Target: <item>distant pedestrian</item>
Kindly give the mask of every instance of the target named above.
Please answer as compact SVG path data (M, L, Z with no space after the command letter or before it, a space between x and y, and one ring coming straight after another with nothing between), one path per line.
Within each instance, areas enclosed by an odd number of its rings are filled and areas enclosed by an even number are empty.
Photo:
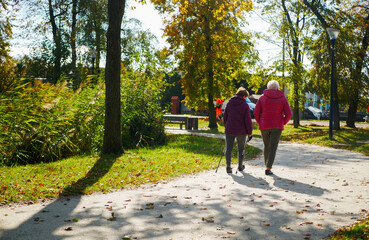
M261 132L264 144L264 159L266 168L265 173L267 175L272 175L273 173L271 170L274 162L277 149L281 134L284 128L284 125L286 125L290 119L292 114L288 101L283 92L279 90L279 83L274 80L268 82L266 91L265 89L262 95L259 99L257 103L254 111L254 115L255 119L259 125Z
M231 162L232 152L233 146L235 139L237 139L238 151L238 170L242 172L245 168L243 162L245 151L246 136L252 137L252 122L249 107L245 100L249 93L245 88L241 87L237 91L236 96L232 97L228 102L225 109L223 117L224 122L225 126L226 144L226 154L225 152L227 168L226 169L227 173L232 173Z
M223 99L219 99L219 97L216 101L216 118L219 120L221 120L223 116L222 109L222 105L224 101Z

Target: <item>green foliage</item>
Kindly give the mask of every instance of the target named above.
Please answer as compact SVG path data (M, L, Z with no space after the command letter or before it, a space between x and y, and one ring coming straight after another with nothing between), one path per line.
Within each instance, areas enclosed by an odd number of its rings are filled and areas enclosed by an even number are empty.
M121 89L122 97L122 116L123 146L128 148L156 144L164 143L166 138L164 132L164 124L162 116L164 112L161 106L161 100L168 84L164 81L163 76L151 77L145 74L135 73L127 73L123 76Z
M101 127L103 119L101 115L103 103L102 94L97 88L83 87L76 92L71 92L64 82L57 85L43 84L32 86L31 83L21 85L0 98L0 127L2 130L0 137L0 165L7 165L21 164L53 161L69 155L98 149L101 144Z
M1 14L0 21L0 94L1 94L8 90L13 83L15 79L14 70L14 62L9 54L10 50L10 45L9 41L12 37L12 26L10 21L10 17L8 12L10 3L6 1L0 1L0 16Z
M67 82L71 80L62 76L58 85L45 84L37 81L21 85L4 95L0 97L0 128L2 132L0 136L0 165L12 165L55 161L67 156L89 152L99 152L102 145L104 120L104 94L103 85L93 83L95 76L87 76L81 87L74 91L69 88ZM167 85L161 75L149 77L145 74L124 73L122 80L121 96L122 100L122 117L123 141L124 147L130 148L164 143L167 139L164 133L163 110L160 103Z

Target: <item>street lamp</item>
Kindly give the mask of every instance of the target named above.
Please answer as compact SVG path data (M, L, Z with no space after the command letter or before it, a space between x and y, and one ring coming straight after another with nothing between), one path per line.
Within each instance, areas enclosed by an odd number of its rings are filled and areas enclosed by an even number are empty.
M328 27L326 29L330 38L332 49L331 69L331 83L330 110L329 129L329 139L332 140L333 136L333 131L332 127L333 123L333 107L336 100L334 97L337 90L337 86L336 82L334 78L335 66L334 52L335 48L334 49L335 42L339 34L340 30L336 28Z
M94 66L97 53L97 51L93 49L90 51L90 52L92 60L92 75L94 75Z

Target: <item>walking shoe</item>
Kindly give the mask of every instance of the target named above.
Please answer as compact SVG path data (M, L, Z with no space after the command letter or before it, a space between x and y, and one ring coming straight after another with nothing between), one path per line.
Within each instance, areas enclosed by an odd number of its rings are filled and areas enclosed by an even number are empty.
M226 170L227 173L232 173L232 168L231 167L227 167Z
M273 172L271 170L267 169L265 171L265 175L273 175Z
M243 165L238 167L238 171L242 172L245 168L245 166Z

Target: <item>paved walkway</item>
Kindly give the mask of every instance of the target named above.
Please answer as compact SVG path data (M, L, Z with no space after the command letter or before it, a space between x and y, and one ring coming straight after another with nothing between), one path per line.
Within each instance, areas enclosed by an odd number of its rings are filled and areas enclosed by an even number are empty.
M369 157L353 152L310 145L282 142L279 147L274 168L275 176L265 176L262 156L245 163L247 169L242 173L227 174L223 165L216 174L214 170L181 177L154 185L143 186L137 189L127 190L110 193L59 199L52 202L27 206L14 206L0 208L0 239L28 239L107 239L111 240L130 239L258 239L321 239L332 233L338 228L353 222L364 215L369 208ZM249 144L262 149L261 139L254 139ZM175 133L189 134L179 130Z

